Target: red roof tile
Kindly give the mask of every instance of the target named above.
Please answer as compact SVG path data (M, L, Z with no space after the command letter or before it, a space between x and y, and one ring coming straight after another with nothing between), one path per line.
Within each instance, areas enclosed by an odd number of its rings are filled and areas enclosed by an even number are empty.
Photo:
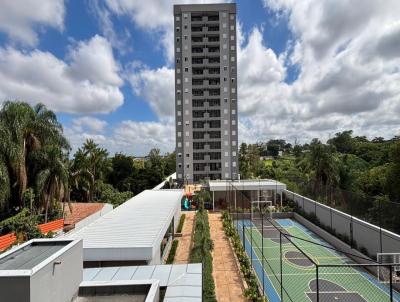
M78 222L91 215L99 211L103 208L104 204L105 203L71 203L72 212L72 214L68 205L65 205L65 220L64 225L74 225Z

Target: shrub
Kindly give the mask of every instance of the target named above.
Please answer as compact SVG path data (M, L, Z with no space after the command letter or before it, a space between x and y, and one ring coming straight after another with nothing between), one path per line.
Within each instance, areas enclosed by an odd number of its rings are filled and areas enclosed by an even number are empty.
M181 233L183 228L183 226L185 219L186 215L184 214L183 213L180 217L179 224L178 223L177 233Z
M215 286L212 274L212 257L211 252L213 248L213 243L210 237L210 233L207 210L201 209L196 213L195 220L195 231L193 240L194 242L193 247L191 253L191 263L203 263L203 295L204 301L209 302L216 302L215 291Z
M120 205L132 197L133 197L134 194L130 191L120 192L111 185L109 184L104 183L100 183L98 187L98 192L96 192L100 200L105 203L109 203L116 207Z
M250 259L245 251L240 238L236 230L233 225L233 222L228 212L222 212L222 217L224 230L226 235L231 238L233 247L237 256L241 271L243 275L248 286L244 293L245 297L251 301L266 301L266 299L259 290L258 286L258 282L254 273L251 266Z
M167 259L166 264L172 264L174 261L175 256L177 248L179 242L178 240L174 240L172 243L172 245Z
M3 235L10 233L15 232L18 239L18 241L22 241L29 240L35 238L40 238L43 236L37 226L38 219L38 215L32 215L28 209L25 208L16 215L4 220L0 224L0 234Z

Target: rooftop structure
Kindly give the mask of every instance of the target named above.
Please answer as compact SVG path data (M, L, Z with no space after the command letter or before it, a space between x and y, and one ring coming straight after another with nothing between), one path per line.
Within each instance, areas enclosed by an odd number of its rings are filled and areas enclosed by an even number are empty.
M148 280L158 280L160 288L166 288L166 292L164 298L164 302L173 302L177 301L184 302L198 302L202 301L202 264L181 264L179 265L167 265L145 266L112 267L104 268L90 268L84 270L82 285L86 285L90 282L117 282L123 280L139 281Z
M176 133L177 179L189 183L197 182L204 179L236 179L238 175L238 146L237 77L236 4L228 3L224 4L208 4L174 5L175 58L175 85Z
M177 226L180 214L181 202L183 195L183 190L145 190L124 203L112 211L101 217L91 224L72 234L68 235L68 238L83 239L83 255L85 266L100 266L141 264L157 264L161 263L166 246L170 241Z
M36 239L27 242L6 252L0 256L0 284L1 300L9 302L41 302L70 301L72 297L76 294L78 286L82 280L82 241L74 240L58 240Z

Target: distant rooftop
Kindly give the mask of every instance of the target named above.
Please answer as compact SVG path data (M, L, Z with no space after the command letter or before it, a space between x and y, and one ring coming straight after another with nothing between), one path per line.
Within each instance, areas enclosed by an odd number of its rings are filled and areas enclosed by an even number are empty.
M208 182L210 191L225 191L229 190L230 185L235 189L240 190L270 190L279 192L286 189L286 184L280 182L275 180L267 179L253 179L249 180L213 180Z
M72 213L69 206L65 206L65 217L64 224L67 225L74 225L85 218L99 211L103 208L105 204L103 203L71 203Z

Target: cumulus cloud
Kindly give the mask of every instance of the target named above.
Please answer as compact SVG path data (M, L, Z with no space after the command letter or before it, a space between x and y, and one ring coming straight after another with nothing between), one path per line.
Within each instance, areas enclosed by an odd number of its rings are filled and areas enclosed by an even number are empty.
M88 116L84 116L73 120L73 125L75 130L79 131L83 131L85 129L96 133L101 132L104 130L107 125L107 122L103 120L96 118Z
M173 48L174 44L173 35L173 13L172 4L184 4L193 3L193 0L173 0L169 1L161 0L150 0L146 1L138 0L105 0L109 11L118 16L127 16L131 18L132 22L142 29L156 36L161 41L160 46L163 47L165 56L170 64L173 60L174 53ZM197 0L196 3L218 3L231 2L226 0Z
M42 102L52 110L73 113L109 113L123 104L123 95L119 87L124 83L119 74L119 67L113 56L112 49L108 41L100 36L96 35L87 41L81 41L70 47L67 58L62 60L47 52L36 50L26 52L10 47L0 48L0 100L11 99L18 99L33 103Z
M35 46L38 41L38 36L36 30L47 26L62 30L64 25L64 21L65 9L63 0L41 0L39 5L38 1L32 0L2 0L0 3L0 31L6 33L13 42L20 42L26 45Z

